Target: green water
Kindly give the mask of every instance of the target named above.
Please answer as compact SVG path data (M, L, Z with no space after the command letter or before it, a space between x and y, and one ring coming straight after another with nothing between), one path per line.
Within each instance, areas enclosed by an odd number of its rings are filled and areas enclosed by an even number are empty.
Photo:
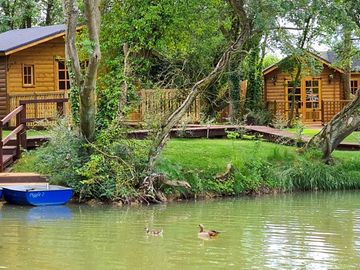
M256 198L244 198L228 200L172 203L166 205L123 208L70 205L57 207L42 207L34 208L10 206L5 204L0 209L0 269L52 270L57 269L218 269L360 269L360 192L340 192L334 193L300 194L271 196ZM201 222L205 227L223 231L219 238L212 240L205 240L197 238L197 226ZM162 237L147 236L144 232L144 226L165 229Z

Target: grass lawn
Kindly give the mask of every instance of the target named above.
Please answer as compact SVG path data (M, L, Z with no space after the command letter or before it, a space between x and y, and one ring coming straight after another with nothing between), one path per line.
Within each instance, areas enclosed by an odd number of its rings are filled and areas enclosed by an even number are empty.
M344 142L359 143L360 141L360 132L358 131L351 133L347 138L345 138ZM304 129L303 134L305 136L311 137L318 133L321 130L319 129ZM294 128L290 128L292 129L286 129L286 131L288 131L292 133L297 133L297 130Z
M27 132L27 136L29 137L46 136L48 133L48 131L44 130L28 130ZM3 130L3 137L5 137L9 134L10 134L11 131L9 130Z
M297 154L297 148L289 146L280 145L263 141L243 140L211 139L172 139L168 144L163 152L162 157L167 159L171 162L190 169L197 169L215 171L223 171L227 164L235 159L246 159L250 157L268 158L280 152L283 155L293 155ZM360 152L352 151L334 151L333 156L342 160L350 161L353 159L360 159Z

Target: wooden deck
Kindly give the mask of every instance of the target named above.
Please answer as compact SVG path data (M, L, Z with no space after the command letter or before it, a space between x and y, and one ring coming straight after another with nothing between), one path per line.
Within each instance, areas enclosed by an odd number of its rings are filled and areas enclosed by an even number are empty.
M229 131L245 130L247 134L251 134L256 136L260 136L264 139L271 142L288 144L292 145L300 141L296 134L284 130L276 129L271 127L265 126L245 126L223 125L203 126L197 125L193 125L186 128L173 128L170 133L170 137L199 138L226 138L228 130ZM129 133L129 138L143 139L147 137L150 131L147 130L134 130ZM342 142L337 149L340 150L360 150L360 143L354 143ZM310 139L310 137L302 136L301 139L302 143L307 143Z
M0 187L2 186L17 185L42 185L47 183L48 182L46 178L45 177L35 173L0 173Z

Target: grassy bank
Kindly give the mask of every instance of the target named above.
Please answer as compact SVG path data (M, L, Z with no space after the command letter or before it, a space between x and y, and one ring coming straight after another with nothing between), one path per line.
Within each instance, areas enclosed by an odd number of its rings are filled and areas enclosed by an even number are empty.
M173 140L167 147L157 168L171 179L185 179L189 181L195 192L200 193L204 190L226 195L248 193L259 193L274 190L290 191L297 190L324 190L360 188L360 153L336 151L334 155L335 164L330 166L322 163L319 152L300 154L297 148L258 141L226 140L184 140ZM226 180L220 181L215 177L221 174L230 162L233 170Z
M360 188L360 152L344 152L338 151L334 152L335 163L330 166L322 163L319 153L315 152L300 154L298 148L257 141L236 140L180 139L173 139L167 145L157 165L156 170L164 174L170 180L185 180L191 184L191 190L161 186L162 191L170 197L184 197L188 198L196 196L222 196L279 191L350 189ZM64 175L59 167L51 171L44 171L44 166L37 165L43 157L37 151L26 154L14 167L14 171L31 171L45 173L51 176L54 183L66 184L73 187L78 192L83 192L91 185L100 185L102 189L99 193L92 192L88 197L94 196L99 199L112 200L121 199L123 195L136 197L136 181L132 182L126 179L115 181L112 177L117 178L116 171L113 177L103 166L96 165L99 160L104 164L111 163L109 159L96 155L96 161L90 160L90 166L86 164L86 173L82 170L80 180L74 180L79 167L72 169L68 166L63 168L68 171L69 179L59 179L59 175ZM231 170L229 174L225 174L226 168L231 163Z

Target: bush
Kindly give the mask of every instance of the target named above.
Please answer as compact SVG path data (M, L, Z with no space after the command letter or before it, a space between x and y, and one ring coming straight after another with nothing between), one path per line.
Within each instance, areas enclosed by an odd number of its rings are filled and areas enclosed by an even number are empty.
M50 184L57 184L69 186L79 195L80 200L96 198L102 200L131 200L137 196L136 188L141 178L141 173L146 165L149 141L131 140L125 139L126 131L112 126L98 134L96 142L92 144L86 143L76 131L69 129L67 120L61 120L49 129L49 142L37 149L29 152L24 155L15 166L14 171L34 171L48 176Z
M147 163L147 157L149 149L149 142L145 140L130 140L126 139L126 131L115 126L111 126L99 134L95 143L91 145L92 153L89 160L77 172L84 178L81 182L82 186L81 195L86 198L98 198L104 200L123 200L128 201L134 199L137 195L136 189L139 184L139 180L142 179L142 173Z
M272 118L272 117L271 113L266 110L261 110L257 111L250 111L244 116L245 122L246 124L251 125L267 125L271 122Z
M19 160L15 166L15 170L20 171L35 171L49 177L49 183L54 184L72 186L80 180L77 170L87 161L88 157L84 142L74 130L70 129L68 119L62 119L50 127L48 131L49 142L37 149L24 154L23 158Z

